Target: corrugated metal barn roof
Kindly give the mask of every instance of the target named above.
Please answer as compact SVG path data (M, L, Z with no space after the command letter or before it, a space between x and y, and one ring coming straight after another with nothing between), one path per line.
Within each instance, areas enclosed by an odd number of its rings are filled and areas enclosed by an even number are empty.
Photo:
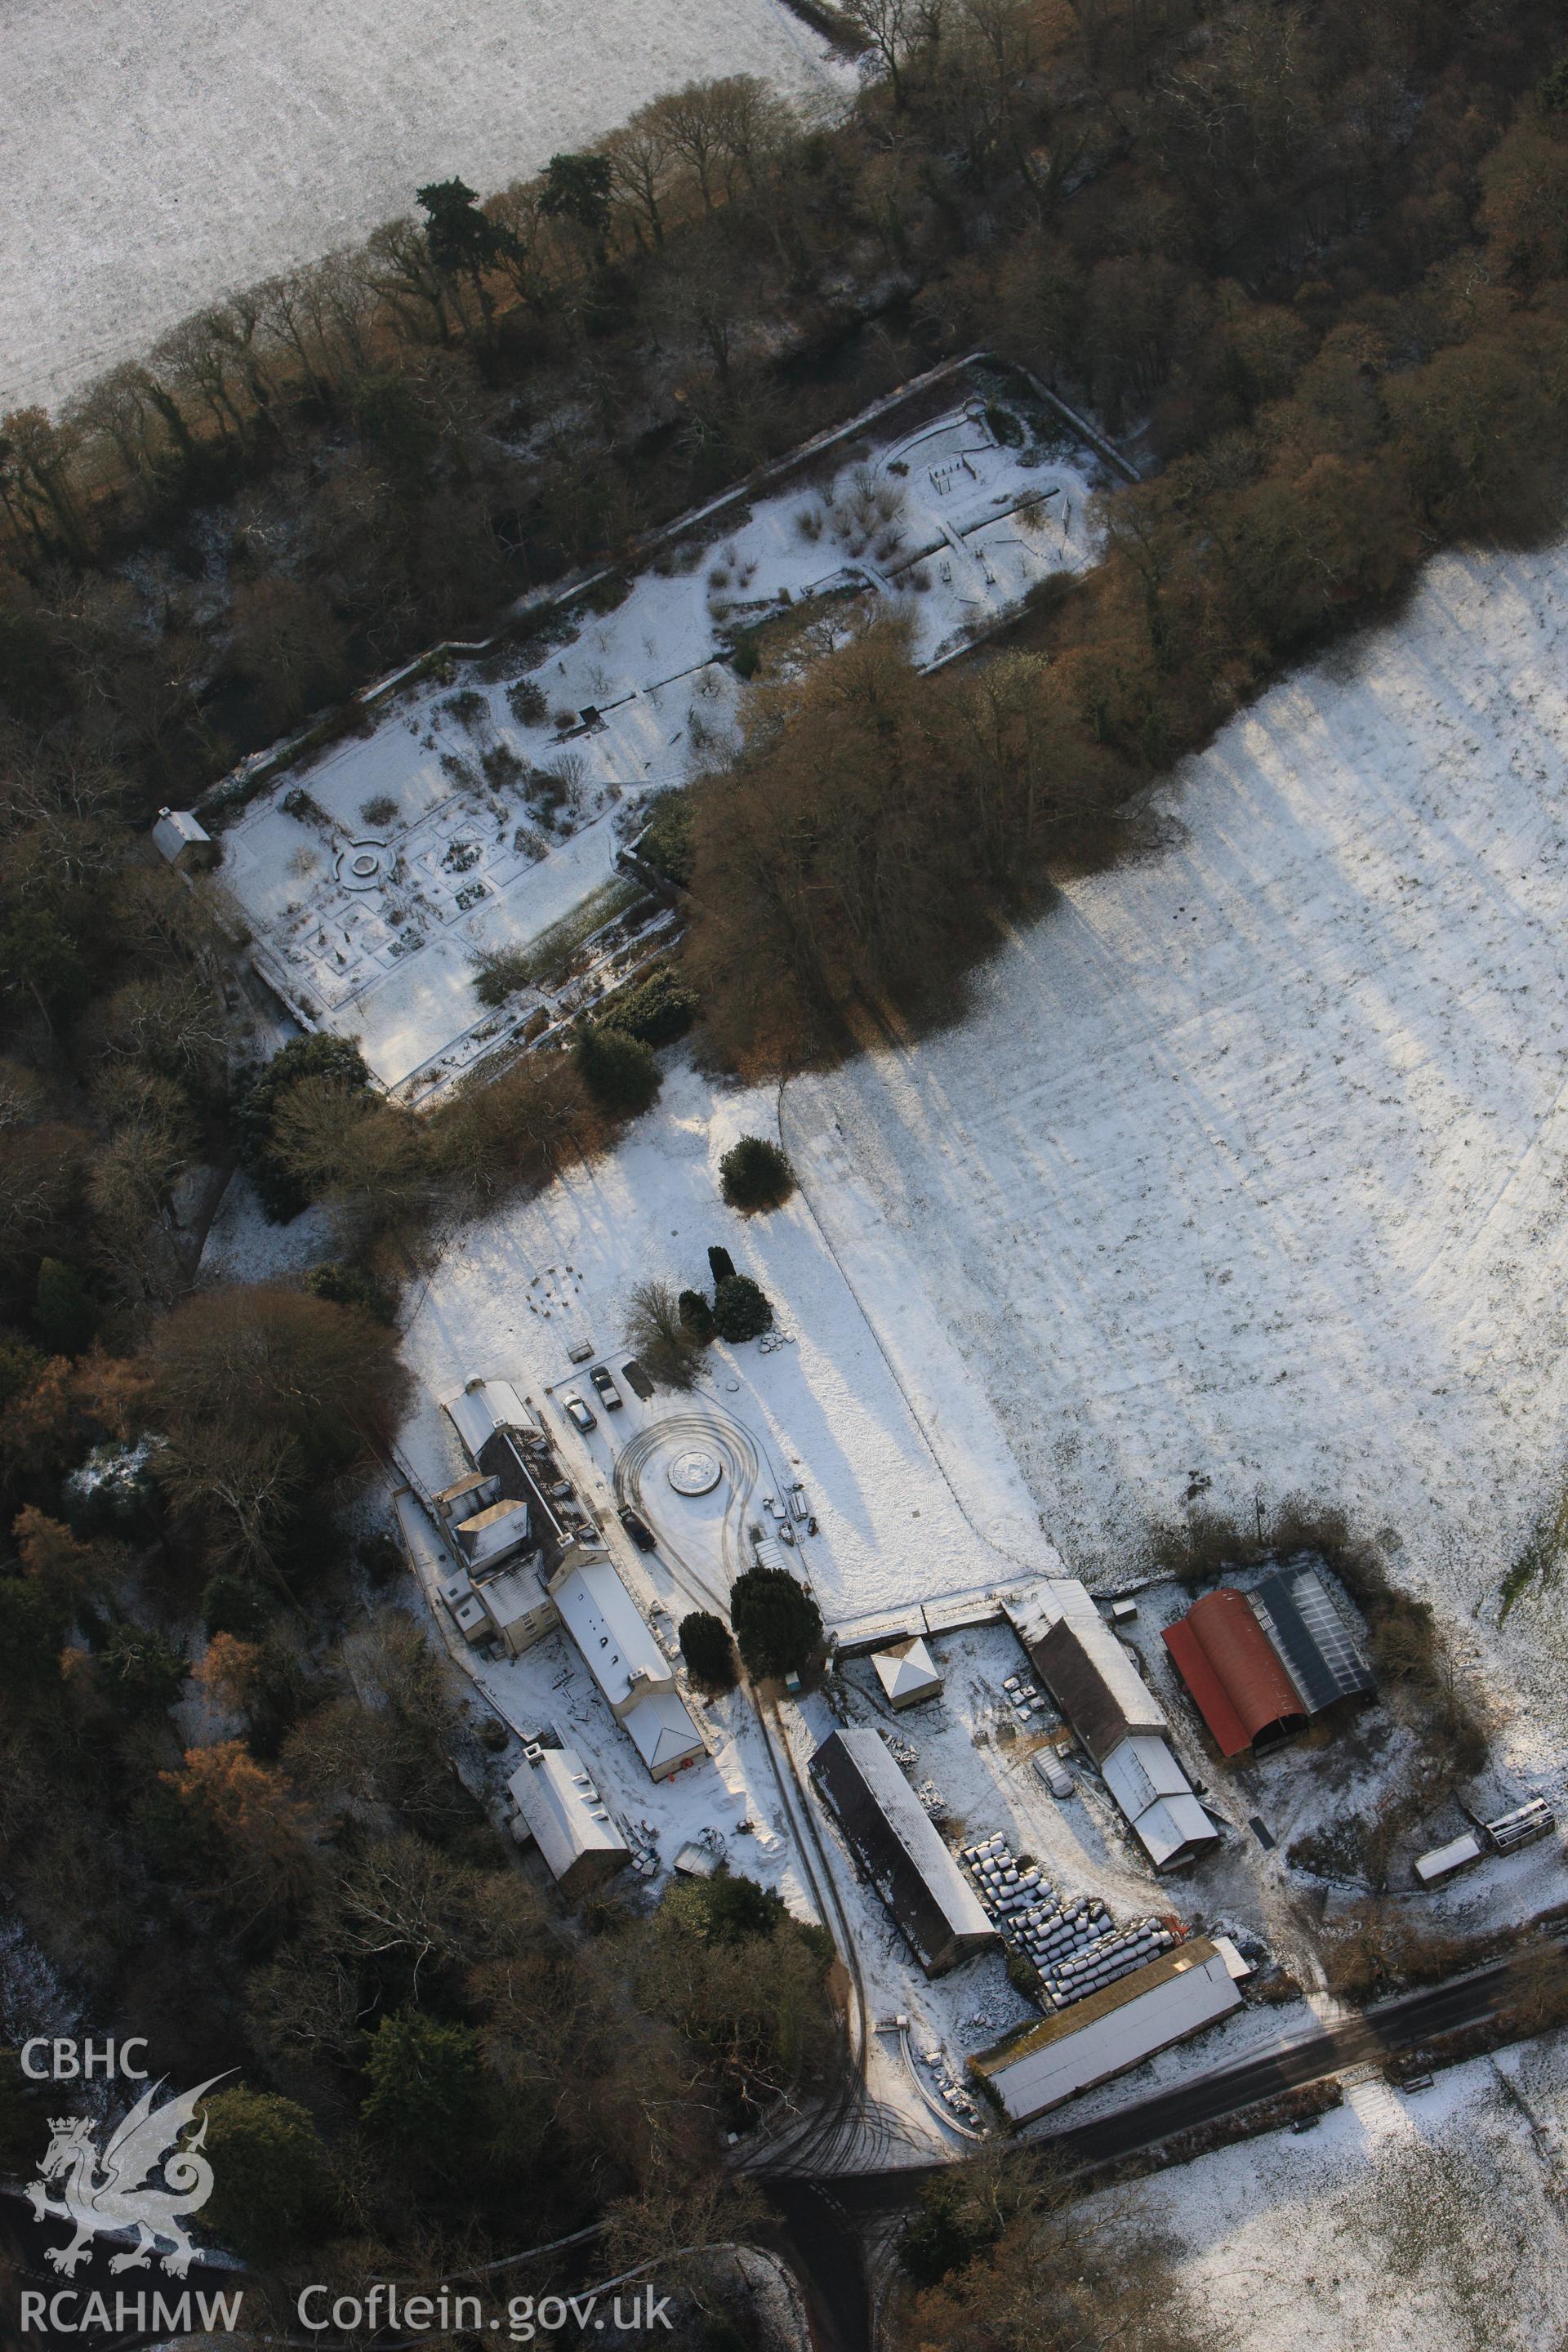
M1260 1624L1282 1659L1310 1714L1317 1714L1342 1698L1369 1695L1375 1690L1375 1680L1321 1576L1308 1564L1281 1569L1261 1580L1247 1597Z
M1245 1596L1231 1588L1220 1588L1199 1600L1184 1619L1165 1629L1163 1637L1176 1667L1224 1755L1230 1758L1251 1748L1260 1736L1301 1727L1306 1716L1298 1691Z

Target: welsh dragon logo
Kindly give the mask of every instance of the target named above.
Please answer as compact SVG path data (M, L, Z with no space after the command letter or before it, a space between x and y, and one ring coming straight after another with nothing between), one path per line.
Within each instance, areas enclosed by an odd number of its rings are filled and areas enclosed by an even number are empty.
M68 2245L46 2249L46 2258L56 2270L72 2276L96 2236L137 2232L135 2245L110 2259L111 2273L146 2266L163 2240L173 2249L159 2257L164 2272L184 2277L195 2253L183 2221L206 2203L215 2178L203 2151L207 2120L183 2147L179 2136L195 2121L198 2104L221 2075L153 2109L162 2081L152 2084L117 2127L101 2154L96 2144L97 2122L83 2116L51 2119L51 2139L37 2177L26 2189L36 2220L56 2219L73 2224L75 2234ZM50 2182L62 2183L58 2201L49 2195Z

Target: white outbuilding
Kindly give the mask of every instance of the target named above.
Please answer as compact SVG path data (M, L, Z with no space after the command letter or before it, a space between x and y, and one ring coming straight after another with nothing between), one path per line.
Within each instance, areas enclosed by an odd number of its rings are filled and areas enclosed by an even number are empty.
M198 866L210 862L214 851L211 837L192 812L161 808L152 833L154 845L171 866Z
M1484 1850L1479 1838L1472 1832L1466 1832L1443 1845L1415 1858L1414 1868L1417 1882L1426 1888L1437 1885L1479 1861Z
M942 1679L924 1639L915 1636L899 1642L875 1654L872 1663L884 1693L894 1710L900 1710L942 1695Z
M509 1790L518 1809L512 1830L521 1843L531 1837L563 1893L577 1897L615 1874L631 1860L622 1832L579 1753L571 1748L550 1748L532 1743L525 1750L523 1762L509 1780Z

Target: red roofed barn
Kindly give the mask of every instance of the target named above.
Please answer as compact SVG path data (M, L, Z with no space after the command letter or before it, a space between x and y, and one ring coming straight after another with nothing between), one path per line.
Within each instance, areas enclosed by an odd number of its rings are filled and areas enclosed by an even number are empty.
M1229 1758L1302 1728L1308 1719L1301 1697L1246 1597L1235 1590L1221 1587L1197 1601L1184 1619L1165 1629L1163 1636L1176 1667L1224 1756Z

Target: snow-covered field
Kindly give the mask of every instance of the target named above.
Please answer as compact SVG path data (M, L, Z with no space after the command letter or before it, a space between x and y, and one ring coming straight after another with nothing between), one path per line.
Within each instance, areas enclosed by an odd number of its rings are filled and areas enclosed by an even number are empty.
M392 701L372 736L347 739L312 766L285 777L224 834L222 879L257 936L258 963L287 1003L361 1042L369 1066L385 1084L427 1092L541 1005L563 1009L542 990L517 994L502 1022L484 1011L472 983L479 951L532 941L610 882L617 842L638 829L637 804L654 791L679 784L731 737L742 687L724 654L731 634L772 615L837 612L836 592L880 594L910 621L917 657L930 662L1018 602L1040 577L1091 560L1090 461L1053 448L1000 446L976 397L961 394L952 411L878 438L846 442L838 456L710 530L655 562L609 613L575 609L568 638L499 679L488 664L460 681L480 702L459 716L449 686L419 685ZM518 720L506 692L525 673L545 700L537 723ZM554 811L538 796L540 776L556 778Z
M0 96L0 163L8 194L0 223L0 407L60 399L224 293L357 241L381 221L411 208L416 184L458 174L486 194L612 128L642 103L690 79L751 71L795 94L831 89L826 45L774 0L460 0L434 10L398 0L331 0L325 6L269 0L216 8L195 0L5 0Z
M1500 1581L1560 1484L1568 1456L1568 557L1562 549L1521 557L1448 554L1432 562L1405 617L1281 684L1173 780L1171 845L1135 867L1078 885L980 976L971 1014L947 1033L788 1087L783 1131L819 1214L896 1363L921 1373L900 1324L874 1304L887 1265L904 1264L987 1395L1050 1531L1075 1572L1114 1577L1139 1564L1152 1516L1176 1517L1194 1470L1213 1479L1205 1504L1242 1512L1297 1492L1385 1537L1405 1580L1440 1600L1459 1644L1490 1660L1511 1769L1556 1778L1568 1753L1561 1590L1530 1591L1496 1634Z
M1351 2084L1346 2103L1312 2132L1248 2140L1113 2195L1117 2208L1175 2243L1181 2274L1208 2326L1215 2352L1320 2352L1330 2345L1366 2352L1558 2352L1568 2319L1568 2240L1561 2151L1568 2121L1568 2053L1557 2033L1440 2074L1434 2088L1410 2096L1376 2084Z

